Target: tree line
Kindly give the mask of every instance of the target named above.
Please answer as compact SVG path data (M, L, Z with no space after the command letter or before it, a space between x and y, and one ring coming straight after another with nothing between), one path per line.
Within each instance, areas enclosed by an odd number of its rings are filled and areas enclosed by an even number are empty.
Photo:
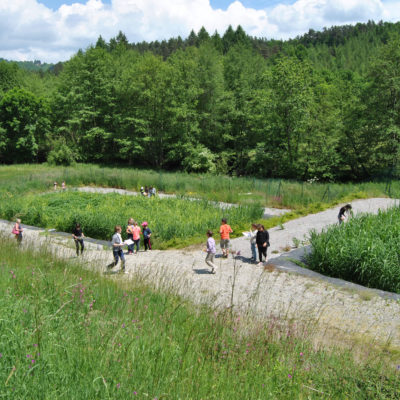
M222 37L216 33L210 35L203 27L197 34L192 31L188 38L159 42L130 44L123 33L107 42L101 37L86 50L80 50L68 61L37 72L27 71L15 64L0 60L0 158L2 163L41 162L46 161L56 164L82 162L139 166L163 169L298 179L304 180L314 178L326 181L357 180L396 175L399 152L400 124L400 24L370 22L352 27L334 27L318 33L314 31L287 42L249 37L240 26L235 30L230 26Z

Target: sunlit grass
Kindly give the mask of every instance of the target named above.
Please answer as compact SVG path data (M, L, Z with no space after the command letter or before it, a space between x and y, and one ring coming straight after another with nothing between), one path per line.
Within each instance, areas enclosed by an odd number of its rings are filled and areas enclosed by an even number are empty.
M292 324L287 321L272 319L258 323L246 317L204 307L197 307L171 293L156 291L133 278L129 283L118 279L107 279L73 264L55 259L42 247L39 252L20 249L12 242L3 237L0 241L0 333L0 397L14 399L162 399L239 399L350 398L372 398L391 399L398 398L399 376L395 366L384 366L377 357L359 364L353 361L351 352L334 349L326 351L318 349Z

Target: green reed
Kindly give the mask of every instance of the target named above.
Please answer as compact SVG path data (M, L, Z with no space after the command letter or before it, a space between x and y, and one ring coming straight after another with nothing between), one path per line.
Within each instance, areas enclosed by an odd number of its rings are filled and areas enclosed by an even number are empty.
M396 207L384 212L380 212L376 215L363 215L350 219L348 223L329 227L321 233L311 232L312 253L307 257L310 268L323 274L343 279L374 288L400 293L400 208Z

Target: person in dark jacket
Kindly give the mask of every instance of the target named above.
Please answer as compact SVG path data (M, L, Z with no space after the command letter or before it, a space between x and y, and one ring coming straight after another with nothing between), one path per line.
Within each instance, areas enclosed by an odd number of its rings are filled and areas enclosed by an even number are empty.
M353 207L349 204L346 205L340 208L338 216L338 219L339 225L341 224L349 218L352 208Z
M263 262L263 255L265 259L266 262L267 256L267 249L269 245L269 234L267 230L265 230L264 226L260 224L257 227L256 243L257 245L259 256L260 263Z

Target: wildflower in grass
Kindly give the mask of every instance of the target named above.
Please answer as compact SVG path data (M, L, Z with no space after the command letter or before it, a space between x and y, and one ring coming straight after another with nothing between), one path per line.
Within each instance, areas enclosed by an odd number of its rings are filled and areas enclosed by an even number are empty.
M304 355L303 352L300 352L300 356L302 357Z
M27 353L26 357L29 358L32 356L28 354Z
M290 374L288 374L288 378L291 379L292 379L292 375Z
M120 388L120 384L119 382L116 386L118 390Z
M397 370L400 370L400 365L397 365Z
M33 365L35 363L35 359L32 359L31 362Z
M137 392L135 391L134 390L133 395L137 395Z

